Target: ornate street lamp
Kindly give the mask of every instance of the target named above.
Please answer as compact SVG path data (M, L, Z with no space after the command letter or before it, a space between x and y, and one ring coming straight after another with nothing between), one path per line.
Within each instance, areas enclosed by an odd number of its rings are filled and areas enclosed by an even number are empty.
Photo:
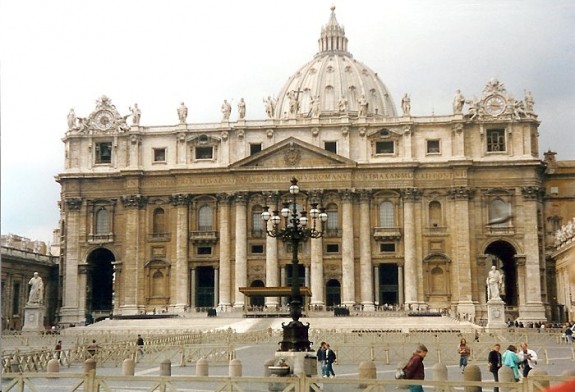
M310 223L305 210L298 211L296 204L297 194L299 193L298 180L293 176L289 190L292 196L292 200L283 204L281 211L274 210L271 214L268 206L264 207L261 217L265 221L267 236L278 238L292 246L292 269L290 315L292 319L287 325L282 322L283 334L283 340L280 344L280 351L310 351L311 343L308 338L309 322L306 326L298 320L302 314L302 298L299 285L298 256L298 249L299 243L310 238L321 238L324 233L324 224L327 220L327 214L324 208L318 208L318 203L311 203L311 209L309 213ZM271 219L272 229L268 229L267 224ZM280 227L283 216L284 226Z

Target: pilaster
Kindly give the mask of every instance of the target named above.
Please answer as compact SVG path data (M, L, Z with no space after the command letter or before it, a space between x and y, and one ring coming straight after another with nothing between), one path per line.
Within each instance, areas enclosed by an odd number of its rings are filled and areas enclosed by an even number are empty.
M189 206L190 196L186 194L175 194L170 197L171 204L176 208L176 246L175 253L176 257L175 274L175 287L173 287L175 297L174 311L177 313L183 313L188 304L190 291L191 293L192 301L195 297L195 291L193 287L191 291L189 286L190 282L188 278L190 273L188 264L189 244ZM192 279L192 285L196 282Z

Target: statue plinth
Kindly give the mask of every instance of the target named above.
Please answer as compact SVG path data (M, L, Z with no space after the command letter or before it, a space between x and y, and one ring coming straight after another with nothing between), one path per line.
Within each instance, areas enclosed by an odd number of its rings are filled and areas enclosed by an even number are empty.
M44 323L45 310L47 310L43 304L26 304L24 311L24 325L21 331L30 331L39 332L45 330Z
M505 305L504 301L500 298L491 298L487 303L488 316L487 329L503 329L508 327L505 320Z

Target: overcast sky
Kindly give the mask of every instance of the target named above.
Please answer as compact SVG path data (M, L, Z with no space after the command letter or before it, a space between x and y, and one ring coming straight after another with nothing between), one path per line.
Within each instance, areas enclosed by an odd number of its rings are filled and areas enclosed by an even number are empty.
M456 89L460 89L466 98L480 97L487 80L497 77L517 99L523 99L525 89L532 92L540 122L540 152L550 149L558 152L558 159L575 159L575 1L473 0L338 0L249 0L170 1L132 0L65 1L61 0L4 0L0 6L1 150L1 231L50 242L53 229L58 227L59 186L53 179L63 168L64 151L61 139L66 131L66 115L72 107L81 118L91 113L99 96L107 94L122 114L129 114L128 107L137 102L142 112L141 125L177 124L176 109L182 100L189 108L188 122L217 122L221 119L220 106L224 98L232 101L234 120L237 101L244 96L247 106L247 119L265 119L262 97L277 94L289 77L316 54L320 29L328 20L333 2L338 20L344 27L352 56L372 68L386 84L397 106L404 92L411 95L412 115L452 114L451 103Z

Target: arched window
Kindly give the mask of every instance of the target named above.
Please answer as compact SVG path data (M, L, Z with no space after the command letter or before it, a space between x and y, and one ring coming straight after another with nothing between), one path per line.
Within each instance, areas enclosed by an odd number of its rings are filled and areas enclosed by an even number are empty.
M429 223L430 227L440 227L442 224L442 218L441 203L437 201L433 201L429 203Z
M199 208L198 214L198 227L199 231L213 231L213 219L212 208L206 205Z
M380 227L387 228L391 228L395 226L394 211L394 204L388 201L385 201L380 204L379 213L379 221Z
M109 221L109 215L108 211L104 208L100 208L96 213L96 215L95 234L100 235L109 234L110 232Z
M336 204L332 203L331 203L326 207L326 212L328 217L327 224L327 228L328 234L337 234L339 227L338 216L339 218L338 212L338 208Z
M166 226L165 211L161 208L157 208L154 210L153 217L153 226L152 230L154 235L158 235L166 233Z

